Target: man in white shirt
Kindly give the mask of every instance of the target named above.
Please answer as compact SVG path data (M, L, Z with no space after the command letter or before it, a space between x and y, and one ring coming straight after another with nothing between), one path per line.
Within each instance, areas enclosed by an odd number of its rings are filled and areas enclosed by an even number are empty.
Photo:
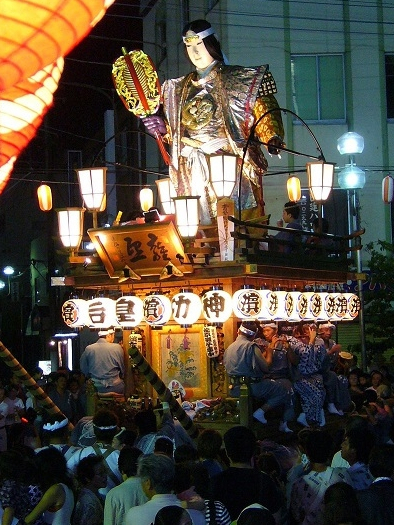
M148 503L130 508L127 513L125 518L124 525L151 525L155 520L155 516L160 509L169 505L182 506L182 503L173 492L174 479L175 475L175 465L172 459L162 454L149 454L140 457L138 463L138 469L137 473L141 480L143 490L149 499ZM193 525L206 525L204 513L197 510L191 510L187 509L193 521Z
M119 485L111 489L108 493L105 499L104 516L104 525L123 525L126 513L132 507L146 503L148 499L142 488L141 480L137 475L137 459L143 454L140 450L134 447L125 447L119 452L118 466L124 481Z
M103 456L107 471L107 487L99 489L99 493L104 496L114 487L120 484L122 480L118 466L119 450L115 450L112 446L112 440L115 434L119 431L118 426L118 419L115 413L106 409L99 409L93 418L93 427L96 438L96 444L82 448L75 451L67 462L67 468L74 472L80 460L90 455L94 455Z
M12 424L21 422L21 418L25 413L25 406L23 401L17 396L18 392L16 387L11 385L7 390L7 396L4 400L8 407L8 411L5 422L6 428L11 426Z

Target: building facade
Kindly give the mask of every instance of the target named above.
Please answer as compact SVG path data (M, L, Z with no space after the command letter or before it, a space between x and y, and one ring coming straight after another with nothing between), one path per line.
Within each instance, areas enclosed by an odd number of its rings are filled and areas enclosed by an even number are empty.
M140 5L144 16L144 50L153 58L161 80L180 76L191 70L185 56L181 33L185 24L193 19L206 18L212 25L230 64L251 65L268 64L277 84L279 106L293 111L306 122L318 140L327 161L336 163L335 188L325 208L330 222L330 233L343 234L354 229L352 214L359 212L358 225L366 230L362 245L379 240L392 241L392 220L391 205L383 203L381 196L381 182L394 165L394 7L386 1L363 2L350 0L336 1L327 5L319 1L273 0L251 0L247 2L202 0L173 2L161 0ZM357 192L357 210L349 209L346 191L339 188L338 173L351 161L347 155L340 155L337 149L337 139L350 130L364 137L365 145L363 153L352 159L366 174L366 185ZM271 215L273 224L280 218L283 204L287 199L285 175L274 172L301 170L308 158L284 154L281 160L271 158L269 171L264 180L264 197L267 213ZM287 148L315 156L316 150L312 136L294 115L283 113ZM302 188L308 188L306 173L297 173L301 180ZM368 259L368 254L363 250L363 265ZM150 156L150 162L155 164L155 156Z

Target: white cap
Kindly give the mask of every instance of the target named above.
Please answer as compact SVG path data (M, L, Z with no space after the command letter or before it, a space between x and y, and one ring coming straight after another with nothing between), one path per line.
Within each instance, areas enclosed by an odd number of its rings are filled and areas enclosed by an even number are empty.
M336 328L335 325L329 322L321 324L319 324L319 328L327 328L334 329Z
M112 328L108 328L110 329L105 329L101 330L98 332L98 336L100 337L115 333L115 330Z

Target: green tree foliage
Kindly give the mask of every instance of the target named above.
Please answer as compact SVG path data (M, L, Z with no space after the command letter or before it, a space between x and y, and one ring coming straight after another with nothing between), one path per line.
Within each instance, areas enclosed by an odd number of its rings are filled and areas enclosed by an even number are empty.
M394 244L379 240L366 246L370 256L368 266L370 270L370 286L364 292L364 310L366 331L368 358L374 360L374 356L394 347Z

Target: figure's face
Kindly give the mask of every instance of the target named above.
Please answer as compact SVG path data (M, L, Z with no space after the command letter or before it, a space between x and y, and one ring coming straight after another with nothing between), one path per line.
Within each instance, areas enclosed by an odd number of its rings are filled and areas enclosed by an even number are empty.
M380 385L381 383L381 378L380 374L373 374L371 377L371 383L373 387L376 387Z
M115 333L109 333L111 334L107 334L106 339L108 342L113 343L115 339Z
M61 376L62 377L59 377L56 383L59 388L64 389L67 387L67 379L65 377Z
M348 378L350 386L358 386L359 382L358 376L355 374L349 374Z
M112 442L112 447L117 450L120 450L125 447L124 446L120 441L119 438L118 438L114 436Z
M366 377L362 376L359 378L359 382L361 386L363 386L367 385L367 381L368 382Z
M196 68L200 69L204 69L208 67L214 60L207 50L204 43L199 37L195 36L190 36L185 43L188 56L191 61ZM189 32L185 35L187 37L193 34Z
M264 327L262 330L264 338L268 341L271 341L273 337L276 333L276 331L274 328L268 327Z
M94 476L92 480L92 484L95 488L99 489L101 488L105 488L107 484L107 473L104 465L103 464L99 464L94 467Z
M288 223L292 221L292 217L291 214L288 213L287 210L284 209L282 213L283 222Z
M341 454L342 458L349 462L351 464L353 463L354 455L354 451L350 446L349 441L347 437L345 437L341 445Z
M331 338L332 333L330 328L326 328L320 327L319 329L319 333L320 337L324 340L327 340Z

